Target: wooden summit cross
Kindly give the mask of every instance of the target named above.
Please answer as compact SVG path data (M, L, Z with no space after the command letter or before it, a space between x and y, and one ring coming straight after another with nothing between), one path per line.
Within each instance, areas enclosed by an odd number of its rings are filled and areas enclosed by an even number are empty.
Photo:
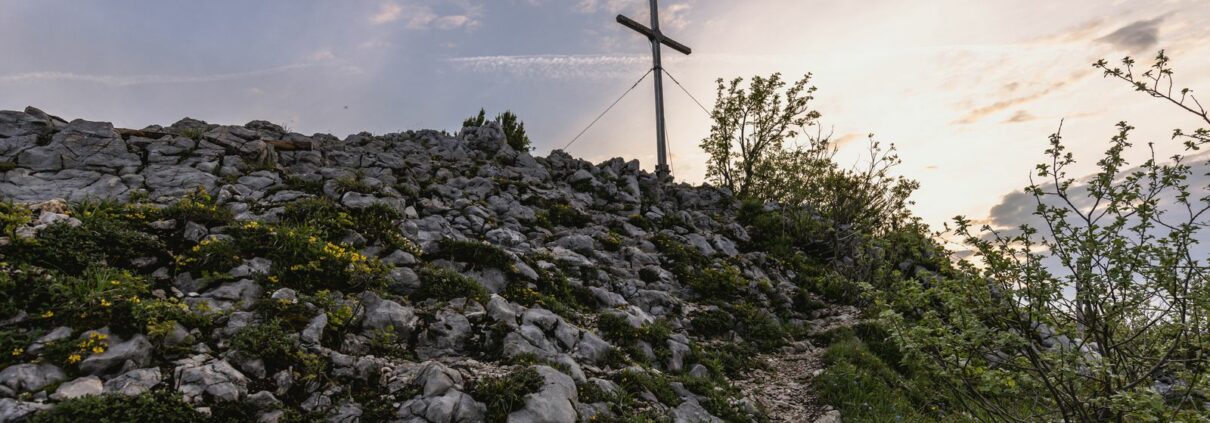
M662 178L668 176L670 172L667 160L667 156L662 77L663 73L661 58L661 45L666 45L671 48L686 55L690 55L692 51L689 47L667 37L660 31L657 0L650 0L651 29L631 19L619 14L616 18L617 22L635 31L648 37L652 45L653 57L653 68L655 79L655 88L657 131L657 144L658 164L656 168L657 175Z

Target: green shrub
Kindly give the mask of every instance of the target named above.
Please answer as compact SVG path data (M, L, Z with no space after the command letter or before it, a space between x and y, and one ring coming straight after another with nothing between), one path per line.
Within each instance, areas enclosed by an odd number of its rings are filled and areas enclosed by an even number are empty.
M145 257L166 257L164 243L154 236L132 228L132 224L115 219L102 218L98 219L82 219L82 224L74 227L66 223L58 223L48 226L40 231L35 242L10 249L12 256L20 260L71 274L78 274L88 267L98 263L116 267L131 267L133 259Z
M654 371L643 371L629 369L616 373L613 377L613 381L619 385L622 389L636 396L641 395L645 392L649 392L665 405L673 407L680 405L680 397L671 386L672 381L667 375Z
M702 269L710 268L711 260L703 255L695 248L679 241L664 233L658 233L652 237L651 241L663 255L662 260L677 278L680 283L689 287L698 282L697 280L702 277Z
M360 174L338 178L336 181L336 191L341 194L351 192L355 192L365 194L373 194L376 190L361 178Z
M771 351L786 344L789 334L781 322L766 309L756 307L745 303L732 308L738 321L742 337L762 351Z
M687 286L705 301L729 303L744 297L748 292L748 282L738 268L729 265L719 269L711 268L703 271L698 275L688 279Z
M691 345L690 361L697 362L707 367L714 376L723 375L729 378L736 378L745 376L752 370L765 367L763 363L755 358L760 354L750 343L713 343L708 346Z
M29 419L29 423L76 423L85 422L108 423L141 422L184 423L202 422L207 420L205 416L197 412L176 393L162 390L156 390L136 396L129 396L114 394L95 396L85 396L60 402L54 408L35 414Z
M306 351L299 346L295 330L286 326L282 320L275 319L260 323L248 324L232 337L230 345L232 349L251 356L263 359L267 370L271 373L284 369L293 367L304 374L306 378L314 378L322 373L326 365L322 358Z
M288 175L283 178L283 183L291 190L298 191L317 196L323 195L323 179L309 180L293 175Z
M307 197L290 202L284 208L280 216L280 224L287 226L309 226L315 229L323 239L330 240L339 235L344 231L354 226L354 222L351 216L333 201L325 197Z
M837 340L829 346L824 355L826 370L817 377L815 382L822 401L837 407L845 418L857 421L904 421L927 422L938 421L941 416L920 412L929 409L936 411L938 407L926 403L927 398L939 396L922 387L912 386L909 381L868 350L859 339L849 336ZM967 421L954 414L945 421ZM911 392L917 392L916 398L911 397Z
M500 248L486 242L457 240L450 238L444 238L439 241L437 250L427 258L434 259L448 259L469 264L476 268L495 268L510 272L513 268L514 258Z
M175 219L181 224L185 222L192 222L208 226L218 226L227 225L233 222L233 215L231 211L219 205L214 197L203 188L199 187L183 197L175 203L161 210L161 217Z
M730 333L736 325L735 320L733 316L725 311L720 309L713 309L695 313L691 319L690 326L693 334L705 337L721 337Z
M430 299L435 299L441 301L448 301L459 298L466 298L484 303L489 299L489 292L475 280L454 271L434 266L422 266L417 273L420 278L421 285L410 297L415 301L422 301Z
M592 223L592 217L576 209L569 204L558 202L544 202L538 205L538 210L535 215L535 219L539 225L549 228L560 227L582 228Z
M544 378L532 367L526 367L503 376L486 378L476 382L470 389L470 394L477 399L485 401L487 406L486 421L491 422L505 422L509 414L523 408L525 404L525 397L530 394L538 392L544 384Z
M232 230L239 251L243 256L264 257L274 261L269 281L306 293L326 289L350 291L379 287L385 284L384 276L387 269L378 259L367 257L347 246L323 240L321 232L308 226L287 226L273 227L253 221Z
M527 152L531 150L531 142L525 131L524 123L518 119L517 115L510 111L506 111L497 117L501 124L506 140L510 147L519 152Z
M384 204L375 204L359 209L348 209L324 197L311 197L293 201L286 206L281 216L281 226L306 227L315 229L319 237L328 241L334 241L344 236L346 231L354 231L362 235L368 242L381 244L385 247L403 250L419 256L419 248L403 236L398 226L398 221L403 217L398 211Z
M2 201L0 204L0 236L15 237L15 230L31 221L32 217L32 213L25 205L16 204L10 201Z

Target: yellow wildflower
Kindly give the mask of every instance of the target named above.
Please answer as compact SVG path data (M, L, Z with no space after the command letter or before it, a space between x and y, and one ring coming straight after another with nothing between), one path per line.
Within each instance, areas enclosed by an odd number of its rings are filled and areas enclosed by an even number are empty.
M12 355L13 357L17 357L23 354L24 350L21 348L14 348L12 351Z
M100 305L103 307L109 307L113 304L106 299L102 298L100 301Z
M68 356L67 361L66 359L67 364L74 364L80 361L81 361L82 357L78 354L72 354Z
M43 318L50 318L54 316L54 314L53 310L46 310L42 315Z
M93 346L91 350L93 354L100 354L104 352L105 350L106 349L102 346L97 345L99 346Z

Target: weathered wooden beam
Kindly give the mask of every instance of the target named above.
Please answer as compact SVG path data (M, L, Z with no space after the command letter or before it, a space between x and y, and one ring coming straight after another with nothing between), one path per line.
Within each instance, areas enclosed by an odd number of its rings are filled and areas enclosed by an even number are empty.
M617 22L639 33L644 35L653 40L656 39L656 33L647 27L623 15L617 15ZM661 34L660 33L659 40L662 44L686 55L693 53L691 48Z

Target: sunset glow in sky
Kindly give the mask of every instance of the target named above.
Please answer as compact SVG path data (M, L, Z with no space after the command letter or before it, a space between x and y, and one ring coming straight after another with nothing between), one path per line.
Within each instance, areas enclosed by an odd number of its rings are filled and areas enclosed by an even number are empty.
M452 129L483 106L493 113L509 108L521 115L540 156L564 145L651 66L646 40L613 22L618 12L646 22L646 0L381 0L352 2L248 1L167 2L127 1L0 0L0 109L20 109L30 104L60 116L112 121L125 128L168 123L187 116L218 123L241 123L256 119L283 122L297 132L344 135L365 130L378 133L425 128ZM709 107L714 101L714 79L782 72L792 79L812 71L823 125L843 144L842 161L858 160L867 133L899 147L904 163L900 172L921 182L916 211L934 226L960 213L982 220L1009 194L1024 187L1051 134L1065 118L1064 133L1089 173L1120 119L1139 127L1137 144L1155 140L1162 153L1174 153L1169 131L1196 123L1166 105L1131 91L1124 83L1103 78L1089 66L1097 59L1134 55L1143 63L1163 47L1174 59L1178 84L1210 94L1210 1L947 1L663 0L663 30L695 50L688 58L666 49L668 71ZM595 162L618 156L640 159L649 170L655 162L651 88L648 80L568 151ZM699 182L705 169L698 143L710 129L707 115L670 81L666 82L673 170L680 181Z

